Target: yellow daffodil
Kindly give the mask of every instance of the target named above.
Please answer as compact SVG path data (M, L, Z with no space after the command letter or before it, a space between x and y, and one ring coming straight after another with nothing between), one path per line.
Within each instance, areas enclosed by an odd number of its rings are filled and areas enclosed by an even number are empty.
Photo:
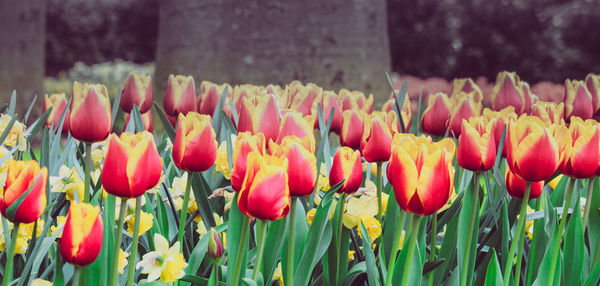
M140 215L139 234L140 235L142 235L152 228L153 224L153 220L154 216L152 214L141 211ZM127 217L127 227L128 225L127 231L132 234L133 234L134 225L135 219L135 215L132 215Z
M224 207L224 211L228 211L230 209L235 193L233 192L224 191L224 193L223 195L226 200L226 203Z
M306 215L306 218L309 225L312 225L312 223L314 219L314 217L316 213L316 209L312 209L308 211Z
M128 264L128 260L127 258L129 255L130 254L126 252L121 249L119 249L119 255L118 268L118 272L121 274L123 274L125 269L126 268Z
M185 194L185 189L188 176L187 172L180 177L174 177L171 188L171 193L173 197L173 202L177 211L181 211L183 203L183 198ZM188 213L192 214L196 212L198 209L194 194L191 190L190 194L188 206Z
M325 192L329 190L330 187L329 182L329 177L327 169L325 164L322 164L320 169L318 181L317 190L325 191Z
M29 133L26 130L26 126L22 123L18 121L15 121L10 131L4 141L3 144L7 146L13 147L17 147L19 151L23 151L23 152L27 150L27 142L26 137ZM0 117L0 135L4 132L11 120L11 116L7 114L2 114Z
M82 199L85 185L78 172L75 168L69 168L64 165L60 167L58 176L50 176L49 181L51 186L51 192L66 192L66 198L70 201L75 201L75 191L77 191L77 198Z
M94 164L95 169L99 169L107 153L109 140L108 139L103 141L95 143L92 144L92 152L91 154L92 160Z
M354 260L355 259L354 254L355 254L355 250L349 250L348 255L348 262L350 262Z
M66 216L58 216L56 220L56 226L52 225L50 228L51 234L54 235L58 230L59 232L60 227L65 225L66 220ZM62 230L61 233L56 237L61 238L62 236Z
M147 281L151 282L159 279L166 283L170 283L182 278L185 274L184 270L187 265L182 254L180 252L180 243L176 242L172 247L169 247L169 241L159 234L155 234L154 239L155 251L149 252L143 256L141 261L137 263L136 268L141 269L143 274L148 274Z
M282 267L280 262L279 262L274 272L272 277L272 281L277 281L279 286L283 286L284 285L282 271Z
M561 174L557 176L549 182L548 183L547 185L551 187L554 190L563 177L563 175Z
M379 237L381 235L382 231L381 225L379 221L375 218L372 216L365 215L361 215L359 219L359 221L363 223L364 224L368 234L371 241L373 241ZM358 233L361 238L362 238L362 234L360 226L358 229Z
M228 180L232 179L231 178L231 171L229 165L228 155L227 150L227 142L223 141L219 146L215 163L215 170L223 174L223 176Z
M343 223L347 228L351 229L358 226L361 217L369 216L374 218L377 213L378 209L377 204L377 197L375 192L367 191L360 196L361 197L352 196L349 198L346 207L346 211L343 218ZM384 212L387 205L388 194L382 194L382 206L384 206Z
M207 230L200 216L200 220L198 223L196 231L200 236L202 236L207 233ZM217 214L213 213L213 216L217 227L223 223L223 221L222 217Z
M31 282L30 286L52 286L53 284L52 282L42 279L38 278L31 281Z

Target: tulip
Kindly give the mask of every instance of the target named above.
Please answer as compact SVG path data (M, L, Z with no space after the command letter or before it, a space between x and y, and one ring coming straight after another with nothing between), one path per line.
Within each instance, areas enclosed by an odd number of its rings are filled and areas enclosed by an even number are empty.
M290 110L285 112L282 118L276 143L280 144L285 137L290 136L296 136L302 140L304 145L310 152L314 152L315 148L315 140L313 130L313 124L309 123L303 116L302 113L292 110Z
M252 85L245 84L243 85L236 85L233 89L232 102L234 106L236 111L239 115L240 110L242 109L243 103L243 98L254 96L256 95L256 87ZM226 106L224 107L228 108L230 107ZM228 111L231 112L231 110Z
M101 175L101 181L104 188L108 193L123 198L132 198L141 196L148 190L156 186L160 179L162 172L162 160L159 155L152 134L146 131L135 134L125 132L119 137L113 134L111 136Z
M316 156L304 146L299 138L294 136L284 137L280 145L271 141L269 143L269 150L271 154L283 160L287 159L288 162L287 173L289 180L289 189L291 197L302 197L310 195L314 189L318 173L317 172Z
M472 78L457 78L453 80L452 90L451 93L451 97L453 97L457 95L461 92L469 93L474 92L474 100L479 101L479 102L483 100L483 94L479 86L474 82Z
M527 114L531 114L532 112L532 105L536 103L538 100L537 96L531 92L530 87L528 83L524 81L521 81L521 87L523 94L525 102L524 107L524 113Z
M196 100L194 79L190 76L176 75L170 75L168 79L167 86L163 102L166 114L172 117L177 117L179 113L183 113L185 115L191 111L196 111Z
M358 91L350 91L346 89L339 90L338 97L343 111L350 109L361 110L367 113L372 112L373 108L374 99L371 93L368 98L362 92Z
M342 110L336 95L333 91L324 91L322 94L322 98L321 103L323 111L323 117L325 121L325 124L328 124L329 117L332 111L333 113L332 121L330 127L330 131L334 132L339 134L341 130L342 126ZM310 113L318 117L318 112L317 107L318 106L314 105ZM318 120L315 120L315 128L319 128L319 124Z
M497 150L494 138L493 129L494 122L492 121L486 122L484 117L471 117L468 121L463 119L461 130L461 134L458 140L457 159L459 165L464 168L476 172L489 170L495 163Z
M560 162L559 151L557 142L551 132L539 118L534 116L521 116L520 118L512 122L508 125L505 144L507 152L507 163L513 173L523 179L530 182L535 182L547 179L554 174L557 169Z
M448 122L448 126L450 133L456 138L460 137L461 131L462 119L468 119L473 116L477 116L481 114L482 104L474 99L475 93L473 92L468 94L464 93L459 93L454 99L455 103Z
M340 144L354 149L359 148L361 143L364 127L364 118L366 115L361 111L351 109L349 110L344 110L343 115L342 126L340 134Z
M548 126L560 123L563 118L564 110L564 102L559 103L551 102L539 101L534 103L532 107L532 115L538 117Z
M220 260L223 255L223 245L221 241L221 239L218 232L213 228L211 228L209 234L209 240L207 253L209 257L214 263L218 264Z
M593 107L594 115L597 116L597 114L600 109L600 75L599 75L591 73L586 76L585 80L586 86L588 89L592 97L592 103Z
M346 147L339 147L334 156L329 176L329 182L331 187L343 181L343 183L337 191L339 193L351 194L356 192L359 188L362 182L362 170L361 157L359 151Z
M375 113L364 116L364 129L361 141L361 152L367 162L383 162L389 159L391 152L391 145L393 137L392 132L386 122L385 114L379 113Z
M60 252L64 260L77 266L86 266L94 262L99 254L102 247L103 237L103 222L99 208L86 203L72 204L69 209L60 243Z
M226 83L221 85L218 85L204 80L201 84L201 93L198 98L197 111L201 114L205 114L211 116L213 116L221 96L227 87L228 92L228 96L232 94L232 89L230 85Z
M202 115L195 112L191 112L186 115L180 114L178 120L177 129L173 145L173 161L178 168L190 172L202 172L208 170L214 163L216 159L218 146L216 139L216 135L212 125L211 117L207 115Z
M406 131L410 130L411 123L412 119L410 100L408 96L405 96L404 103L403 103L401 112L402 118L405 128ZM395 112L395 99L394 94L399 92L397 91L394 93L392 93L392 97L385 102L382 108L382 111L389 114L390 110ZM402 130L400 126L400 122L398 122L398 130Z
M579 117L583 119L588 119L592 118L594 112L592 99L592 95L586 86L584 81L570 80L566 79L565 82L565 94L564 98L565 110L565 121L570 122L570 119L575 116Z
M505 183L507 192L513 197L522 199L524 197L526 190L526 186L527 182L514 174L510 170L510 168L507 168L505 174ZM541 195L544 184L544 181L539 181L537 182L532 182L530 188L530 192L529 199L537 198Z
M124 85L121 95L121 98L119 104L121 109L127 113L131 113L134 105L138 106L141 113L146 113L151 107L153 98L151 77L137 72L131 72L126 79Z
M421 127L424 133L436 136L445 136L448 126L448 121L450 118L452 105L450 100L445 93L437 93L429 96L427 108L426 108L421 117Z
M27 224L36 221L42 214L46 205L46 188L48 172L46 167L40 168L36 161L17 161L9 159L5 164L7 170L5 183L3 192L0 196L0 210L2 215L12 222L17 223L23 223Z
M585 121L578 117L572 117L570 125L568 129L563 124L559 124L552 127L554 131L554 136L558 142L559 148L561 151L559 170L564 174L573 178L582 179L594 176L600 163L600 129L596 121L589 119Z
M509 123L517 119L517 115L514 111L514 106L509 106L499 111L494 111L486 107L483 111L483 117L488 121L494 122L493 129L494 138L495 142L497 148L499 148L500 142L505 126ZM504 143L502 153L502 157L506 157L506 143Z
M314 84L310 83L305 86L298 86L294 95L288 98L289 104L289 108L297 111L301 113L305 116L311 114L314 105L316 109L316 105L322 96L323 90L319 87Z
M148 112L141 114L141 118L144 126L144 130L145 130L151 133L153 132L153 121L151 111L149 110ZM131 117L129 113L125 113L123 132L124 131L126 130Z
M232 187L235 191L241 191L243 182L247 169L247 155L253 151L257 151L261 154L265 154L265 150L266 144L264 135L260 132L253 135L249 132L238 133L235 143L232 159L231 183Z
M248 131L254 133L262 132L264 135L267 141L277 139L279 128L279 109L275 101L274 95L257 95L252 97L242 98L243 104L239 111L238 130L240 132L244 132Z
M495 85L492 92L492 106L494 110L500 110L508 106L513 106L518 114L524 113L526 106L525 98L524 96L519 77L516 73L504 71L498 74Z
M49 128L58 128L61 122L60 122L62 114L64 113L67 105L67 101L66 96L63 92L58 94L45 95L43 108L43 112L46 112L51 106L52 109L46 121L46 126ZM67 108L64 118L64 121L61 133L65 133L69 131L69 124L70 112Z
M73 99L70 112L69 124L71 136L78 140L89 143L97 142L105 140L108 136L112 128L112 115L110 102L107 91L106 86L99 84L82 84L75 81L73 87Z

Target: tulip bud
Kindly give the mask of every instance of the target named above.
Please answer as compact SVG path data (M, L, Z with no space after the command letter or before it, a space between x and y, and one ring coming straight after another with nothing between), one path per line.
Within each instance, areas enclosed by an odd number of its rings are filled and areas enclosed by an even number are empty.
M393 188L396 200L400 207L408 212L423 216L430 215L444 206L448 201L453 191L454 170L452 165L455 149L455 144L451 139L445 138L438 142L432 144L427 137L415 140L413 135L398 134L399 139L396 139L387 169L387 177Z
M202 115L195 112L190 112L186 115L180 114L178 120L177 129L173 145L173 161L179 169L192 172L202 172L208 170L214 163L216 159L218 146L216 139L216 134L212 126L212 121L210 116L206 115Z
M571 122L568 128L562 124L558 124L551 127L558 144L561 155L559 169L562 173L568 176L579 179L588 178L594 176L597 168L600 163L600 129L596 121L589 119L585 121L578 117L572 117Z
M329 182L330 186L333 186L344 180L343 185L336 191L339 193L351 194L356 192L359 188L362 182L362 166L360 153L348 147L342 147L337 150L333 160L329 176Z
M132 198L142 195L148 190L156 186L161 178L163 162L158 153L152 134L146 131L134 134L126 132L121 134L121 136L111 135L110 140L101 175L101 181L104 188L108 193L119 197Z
M590 92L583 81L571 80L566 79L565 82L565 94L564 98L565 108L565 121L570 122L570 119L575 116L579 117L583 119L588 119L592 118L594 112L593 107L592 96Z
M525 99L519 78L516 73L504 71L498 74L495 85L492 92L492 106L494 110L500 110L508 106L513 106L518 115L525 111Z
M424 111L421 118L421 127L424 133L436 136L445 136L448 126L448 122L450 118L452 105L450 100L445 93L437 93L429 96L427 108Z
M314 152L315 148L315 141L313 129L313 124L309 123L302 115L301 113L293 110L287 110L284 114L280 124L279 132L276 143L280 144L285 137L290 136L296 136L304 141L304 145L309 151Z
M209 257L214 264L218 264L220 262L221 258L223 255L223 247L221 239L219 233L213 228L211 228L209 233L208 254Z
M513 197L522 199L524 197L526 190L526 181L520 178L511 172L510 168L506 168L505 177L505 183L507 192ZM544 181L540 181L536 182L531 183L529 199L537 198L541 195L544 184Z
M346 146L354 149L359 148L361 143L364 127L364 123L363 119L365 115L362 111L358 111L353 109L343 110L343 115L342 126L340 134L340 142L342 146Z
M274 221L284 217L288 214L290 206L290 191L288 186L287 165L287 160L283 161L273 156L262 156L259 152L253 151L248 154L247 163L247 170L238 199L238 206L241 212L250 217L256 217L257 219Z
M481 102L474 101L474 93L459 93L454 99L455 103L452 112L448 121L448 127L450 131L449 135L453 135L456 139L460 136L461 132L462 119L468 120L471 117L480 115L482 107Z
M71 135L76 139L85 142L97 142L105 140L108 136L112 128L112 115L110 102L107 91L106 86L99 84L82 84L76 81L73 86L73 99L70 112L69 125Z
M5 164L7 169L6 180L3 193L0 196L0 210L3 216L13 223L31 223L35 221L40 217L44 210L46 205L46 187L48 172L46 167L40 168L36 161L17 161L9 159Z
M121 95L121 98L119 104L121 109L127 113L129 113L133 110L133 106L136 105L139 107L141 113L146 113L152 106L152 102L153 98L151 77L137 72L131 72L126 79L124 85Z
M333 91L324 91L322 94L322 98L321 103L323 111L323 116L326 124L328 124L329 117L332 111L334 113L330 127L330 131L334 132L339 134L342 126L342 110L336 95ZM311 114L318 118L318 114L317 105L313 105L311 112ZM318 120L315 120L315 128L319 128Z
M283 138L281 144L277 144L272 141L269 142L269 150L271 154L283 160L287 158L288 164L287 173L289 180L289 185L290 195L294 197L303 197L311 194L314 189L317 177L317 169L316 158L312 151L309 151L298 137L294 136L290 136Z
M213 115L217 106L221 96L227 87L228 92L228 96L232 94L233 89L230 85L226 83L221 85L218 85L208 81L203 81L201 84L201 93L198 98L197 109L200 114L205 114L210 116L214 116Z
M587 75L585 79L586 85L592 97L592 103L593 107L594 115L596 115L600 109L600 75L596 75L596 74L591 73Z
M239 133L236 139L232 159L233 161L231 175L231 180L232 188L236 191L240 191L242 187L243 182L247 169L247 157L250 152L255 151L259 152L261 154L265 154L265 137L261 132L253 135L249 132L242 132L244 133Z
M453 80L452 90L451 93L451 97L455 97L461 92L469 93L474 92L474 100L481 102L483 99L483 94L479 86L474 82L472 78L457 78Z
M266 140L276 140L279 129L279 109L275 101L274 95L256 95L251 97L242 98L243 104L239 111L238 130L240 132L244 132L248 131L254 133L260 132L264 134Z
M532 115L538 117L548 126L560 123L563 118L564 110L564 102L559 103L539 101L533 104L532 111Z
M191 111L196 111L196 100L194 79L190 76L176 75L170 75L168 79L167 86L163 102L166 114L176 118L180 112L185 115Z
M379 113L374 113L369 115L364 116L364 128L361 143L361 152L367 162L383 162L389 160L393 135L389 127L386 123L385 114Z
M60 242L60 252L64 260L72 264L79 266L85 266L94 262L101 251L103 239L103 222L99 208L86 203L72 204L69 210Z
M63 92L58 94L51 94L50 96L46 95L45 96L43 108L43 112L46 112L51 106L52 109L46 121L46 126L50 128L51 127L58 128L61 122L60 121L62 115L65 111L67 105L67 101L66 96ZM66 113L64 117L64 121L62 129L62 133L65 133L69 131L69 125L70 111L66 109Z
M144 130L145 130L151 133L153 132L153 121L151 111L149 110L148 112L141 114L141 118L144 126ZM129 113L125 113L124 122L123 133L127 128L128 124L131 119Z
M463 119L461 130L461 134L458 140L457 159L459 165L464 168L475 172L480 171L486 171L492 168L495 162L497 149L496 146L493 133L493 121L486 121L484 117L478 116L476 117L471 117L468 121Z

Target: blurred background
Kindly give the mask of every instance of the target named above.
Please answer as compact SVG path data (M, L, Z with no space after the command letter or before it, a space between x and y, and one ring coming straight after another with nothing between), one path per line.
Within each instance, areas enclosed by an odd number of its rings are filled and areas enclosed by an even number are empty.
M600 1L536 0L509 0L495 1L473 0L309 0L305 1L179 0L168 1L148 0L20 0L0 0L0 97L3 103L7 101L13 89L17 89L20 106L26 109L35 93L70 92L73 80L101 82L108 85L111 97L118 93L125 77L132 69L153 75L156 101L160 101L169 74L192 74L198 87L202 79L220 83L285 84L295 79L316 83L328 89L350 88L373 94L380 103L389 96L390 89L384 72L396 72L396 83L408 79L412 95L423 85L428 92L447 89L449 80L456 77L474 77L484 90L495 81L495 75L502 70L516 71L524 81L543 84L532 89L562 84L565 78L583 79L586 74L600 70L600 5Z

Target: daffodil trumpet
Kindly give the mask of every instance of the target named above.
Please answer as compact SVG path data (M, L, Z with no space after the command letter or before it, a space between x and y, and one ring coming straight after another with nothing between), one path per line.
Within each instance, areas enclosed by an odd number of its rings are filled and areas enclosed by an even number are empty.
M133 285L133 281L136 263L135 263L137 252L139 236L140 221L141 211L141 196L136 197L136 203L135 212L133 236L132 241L131 252L129 256L130 259L128 273L127 286Z
M179 221L178 237L177 242L178 240L183 247L183 240L184 236L185 226L187 216L188 204L189 206L190 193L191 185L193 177L193 173L192 172L188 172L188 176L183 200L183 204L181 210ZM181 251L183 248L182 246Z
M508 260L505 266L504 275L504 285L508 286L510 281L513 263L514 258L517 247L522 248L522 243L525 235L524 231L528 204L531 191L531 182L527 181L526 184L525 193L522 199L521 206L516 229L515 232L515 236L512 241L509 250ZM519 279L520 270L518 267L515 276L516 279ZM519 256L517 261L521 260ZM516 263L520 265L520 262Z
M264 220L257 219L256 223L257 247L256 258L252 275L252 280L257 281L260 270L262 264L262 260L264 253L265 244L266 240L267 228L268 223ZM288 267L288 268L292 268L293 264Z
M467 285L467 280L469 276L469 264L471 257L470 251L474 235L477 240L477 234L473 235L473 231L477 230L476 233L478 233L479 226L476 217L477 213L479 210L479 198L480 172L475 172L473 180L472 196L471 203L471 212L469 218L469 222L467 232L467 238L465 242L465 254L462 262L462 266L460 270L460 275L461 281L460 285Z
M121 247L121 243L123 227L127 206L127 198L120 198L120 208L118 220L115 233L116 234L114 251L112 264L112 268L110 274L109 286L116 286L117 284L118 277L119 251Z
M562 241L563 234L565 227L566 223L566 219L568 215L568 209L571 203L575 180L574 178L569 178L569 184L566 189L563 207L563 212L562 212L559 226L558 231L551 247L551 262L548 277L554 277L558 255ZM553 280L549 279L549 281L551 284Z
M12 279L13 277L13 265L15 250L17 242L20 223L19 222L15 222L12 230L10 243L7 254L7 260L4 272L4 277L2 281L2 286L7 286Z

